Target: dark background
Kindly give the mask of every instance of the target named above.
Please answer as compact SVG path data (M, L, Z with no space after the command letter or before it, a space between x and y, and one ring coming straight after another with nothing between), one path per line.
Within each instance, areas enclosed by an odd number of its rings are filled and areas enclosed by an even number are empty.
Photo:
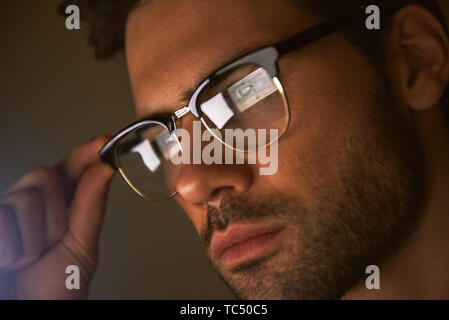
M52 165L82 141L103 133L113 133L134 120L134 112L123 53L109 61L94 61L92 48L87 46L87 25L81 24L81 30L66 30L64 18L56 13L58 0L12 0L3 2L0 10L1 60L0 95L0 193L22 175L37 165ZM165 203L155 204L141 199L118 175L113 181L101 240L99 265L91 287L90 299L229 299L233 297L228 289L211 268L202 250L197 234L190 222L173 200ZM441 3L448 8L449 0Z
M94 136L105 133L113 133L135 120L133 105L124 58L122 53L111 60L97 62L93 57L93 49L87 46L87 25L81 24L81 30L66 30L64 17L57 14L57 0L2 1L0 12L1 60L0 95L0 192L34 167L42 164L51 165L55 163L78 144ZM129 188L120 176L116 176L111 187L105 221L101 237L99 265L91 287L90 298L97 299L121 298L152 299L222 299L234 297L209 265L193 226L173 200L157 205L142 199Z

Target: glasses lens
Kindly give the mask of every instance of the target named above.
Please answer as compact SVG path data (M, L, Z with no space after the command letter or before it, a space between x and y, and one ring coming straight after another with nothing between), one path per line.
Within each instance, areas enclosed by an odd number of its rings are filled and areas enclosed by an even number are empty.
M287 128L289 120L289 112L283 90L277 78L273 78L263 67L255 64L243 64L228 71L216 77L203 89L198 98L198 104L202 112L202 121L221 141L236 150L247 152L254 151L274 142L284 133ZM230 136L226 129L234 129L232 132L235 137ZM271 135L273 128L277 134Z
M165 200L175 195L176 191L173 186L171 174L173 173L173 161L170 161L175 157L179 157L181 153L181 145L175 134L170 134L164 127L158 124L150 124L139 128L129 133L125 136L117 143L114 151L116 160L119 166L120 172L133 189L143 197L152 200Z

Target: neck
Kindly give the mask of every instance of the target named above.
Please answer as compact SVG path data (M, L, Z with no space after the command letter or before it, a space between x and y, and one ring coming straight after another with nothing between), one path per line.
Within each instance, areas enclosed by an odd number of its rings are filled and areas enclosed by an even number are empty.
M406 246L401 249L396 255L380 267L380 289L368 290L365 286L365 279L343 298L348 299L449 299L449 203L449 128L442 115L437 109L420 113L420 135L423 141L424 148L427 158L429 177L429 191L420 226L407 242Z

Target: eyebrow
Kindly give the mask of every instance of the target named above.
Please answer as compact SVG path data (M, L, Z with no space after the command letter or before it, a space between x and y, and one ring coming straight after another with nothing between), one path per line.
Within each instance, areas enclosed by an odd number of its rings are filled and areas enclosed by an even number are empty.
M164 117L171 116L174 112L183 107L187 105L191 97L196 90L197 86L191 87L184 90L181 95L180 101L172 106L168 107L164 106L159 106L161 107L154 108L154 106L148 105L143 106L143 109L148 110L141 115L137 118L138 121L143 120L150 118L157 117Z
M211 71L203 71L198 73L195 77L196 79L193 86L187 86L179 90L180 94L179 95L179 101L171 106L166 106L162 105L157 107L151 104L146 104L142 106L143 109L149 111L145 111L137 120L142 120L154 117L163 116L169 116L179 109L187 105L191 97L194 93L198 87L205 79L211 75Z
M223 63L219 65L218 69L216 68L211 71L205 71L199 72L196 76L195 85L191 87L186 87L180 95L180 99L179 103L174 104L174 107L161 106L154 109L154 106L146 104L141 108L149 111L144 113L136 119L139 121L154 117L164 117L170 116L177 110L187 105L191 97L202 82L208 78L215 72L219 70L227 65L233 61L243 56L252 52L257 49L240 48L237 52L232 55L230 59L225 60L224 65Z

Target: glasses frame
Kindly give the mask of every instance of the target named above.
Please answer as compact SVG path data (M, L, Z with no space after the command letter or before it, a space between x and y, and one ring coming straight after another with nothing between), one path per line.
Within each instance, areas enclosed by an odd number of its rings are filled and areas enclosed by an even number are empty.
M109 141L105 144L99 152L100 159L104 162L112 166L115 170L119 170L120 166L115 157L114 149L118 141L129 133L140 128L153 124L157 124L163 127L171 134L176 128L175 121L190 112L198 119L202 120L202 114L197 102L198 97L204 87L216 77L234 68L247 63L251 63L261 66L269 73L271 77L277 79L279 72L278 65L278 61L281 57L290 52L301 48L312 42L316 41L325 37L338 31L349 23L352 19L344 19L336 20L330 19L274 44L258 49L237 58L217 69L202 81L191 96L187 105L179 109L170 116L154 117L149 117L135 122L120 131ZM287 103L287 98L285 92L281 90L283 98ZM288 103L286 105L288 110Z

